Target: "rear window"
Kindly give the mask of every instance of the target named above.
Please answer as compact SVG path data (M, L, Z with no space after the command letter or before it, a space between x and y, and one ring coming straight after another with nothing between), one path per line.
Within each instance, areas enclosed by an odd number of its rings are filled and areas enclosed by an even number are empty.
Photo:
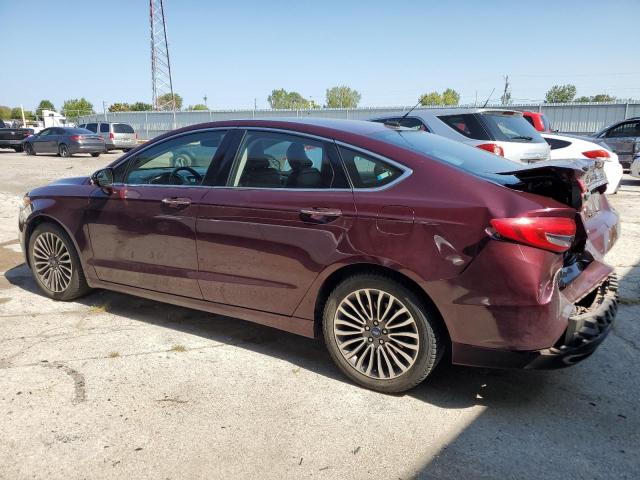
M113 124L113 132L116 133L124 133L133 134L134 130L130 125L122 123L115 123L117 124Z
M373 137L392 144L418 153L439 161L449 164L476 175L491 174L519 170L527 167L520 164L471 146L445 138L441 136L419 131L389 129L388 131L375 134Z
M85 135L94 133L84 128L66 128L68 129L64 129L65 133L72 134L83 134Z
M491 139L487 132L475 114L457 114L453 115L445 115L437 117L450 127L459 133L469 138L481 140L489 140Z
M539 133L523 116L515 114L511 115L507 114L482 113L479 116L487 129L496 141L503 141L525 143L543 143L544 140Z

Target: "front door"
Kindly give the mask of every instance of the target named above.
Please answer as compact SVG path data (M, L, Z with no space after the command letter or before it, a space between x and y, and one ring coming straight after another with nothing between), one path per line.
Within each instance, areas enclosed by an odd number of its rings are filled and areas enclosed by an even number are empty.
M57 153L57 138L58 138L55 134L55 128L48 128L41 131L32 142L35 153Z
M210 130L171 137L142 151L115 169L116 183L111 193L98 189L91 195L88 213L88 224L93 252L92 262L99 280L195 298L202 298L196 276L198 268L195 231L198 206L208 189L203 183L210 166L215 165L222 152L221 143L225 135L224 130ZM178 158L189 158L188 163L175 164Z
M355 219L355 208L352 194L339 164L333 143L284 133L250 130L245 134L225 184L211 189L203 197L197 223L197 245L200 273L200 286L206 300L269 312L291 315L315 278L326 266L340 260L340 250Z
M611 129L604 134L605 141L617 154L620 162L624 164L627 169L632 161L635 150L635 146L636 142L640 142L640 121L629 121L621 124Z

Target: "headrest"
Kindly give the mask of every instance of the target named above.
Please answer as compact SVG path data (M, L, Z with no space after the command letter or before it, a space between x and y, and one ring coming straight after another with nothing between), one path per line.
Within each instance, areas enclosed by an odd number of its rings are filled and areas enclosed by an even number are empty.
M253 157L255 158L248 157L246 165L246 170L254 170L265 169L270 168L270 164L268 159L263 157Z
M308 158L303 143L294 142L288 147L286 155L288 161L292 168L292 169L297 170L311 167L313 165L312 161Z

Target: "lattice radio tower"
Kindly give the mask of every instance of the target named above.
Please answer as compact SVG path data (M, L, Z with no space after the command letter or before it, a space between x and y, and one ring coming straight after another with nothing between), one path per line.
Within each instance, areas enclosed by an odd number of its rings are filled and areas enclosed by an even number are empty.
M150 26L152 81L152 96L153 108L156 110L175 110L175 99L173 91L165 20L163 4L163 0L150 0Z

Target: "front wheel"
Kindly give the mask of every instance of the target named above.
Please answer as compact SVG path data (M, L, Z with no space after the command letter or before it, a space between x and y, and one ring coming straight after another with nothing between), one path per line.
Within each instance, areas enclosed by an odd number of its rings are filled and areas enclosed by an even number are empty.
M26 154L26 155L31 156L35 155L35 151L33 147L30 143L25 143L24 146L24 150Z
M50 223L44 223L37 226L29 238L28 252L30 265L37 283L42 292L48 297L56 300L69 301L84 295L90 291L83 273L81 264L77 253L71 240L64 230L58 226Z
M71 154L67 145L63 144L60 144L59 147L58 152L59 156L66 158L71 156Z
M101 154L101 152L94 152L96 153L91 153L91 156L95 158L95 157L99 157Z
M347 376L357 383L367 388L386 393L395 393L408 390L422 382L435 367L445 348L442 332L435 313L412 291L392 279L376 274L360 274L348 278L338 285L329 296L324 308L323 327L325 342L334 361Z

